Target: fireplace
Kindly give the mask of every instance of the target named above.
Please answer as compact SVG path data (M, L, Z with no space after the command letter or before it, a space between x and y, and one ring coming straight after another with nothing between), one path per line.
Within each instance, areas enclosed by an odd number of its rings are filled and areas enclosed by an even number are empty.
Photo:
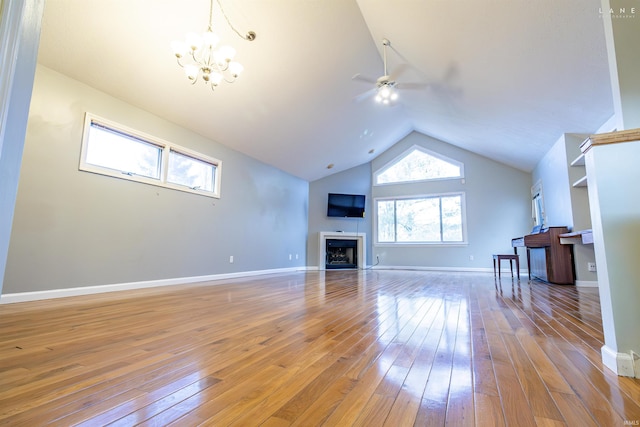
M353 269L358 267L357 250L358 243L357 239L326 239L326 256L325 269Z
M363 269L367 266L365 265L366 255L366 234L338 231L322 231L318 233L318 268L322 270L339 268ZM336 252L335 256L330 260L329 255L332 251ZM332 243L330 247L327 241L338 241ZM344 258L346 255L347 258L346 263Z

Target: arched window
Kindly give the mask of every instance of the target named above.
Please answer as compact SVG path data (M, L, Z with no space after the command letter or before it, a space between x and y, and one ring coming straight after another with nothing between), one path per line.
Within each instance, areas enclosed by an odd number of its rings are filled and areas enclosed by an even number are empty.
M414 146L380 169L375 174L374 179L375 185L380 185L420 181L463 178L464 176L464 164L428 150L419 146Z

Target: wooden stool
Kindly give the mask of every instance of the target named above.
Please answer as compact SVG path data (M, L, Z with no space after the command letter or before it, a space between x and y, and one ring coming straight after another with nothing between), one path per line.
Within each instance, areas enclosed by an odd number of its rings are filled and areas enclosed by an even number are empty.
M519 256L512 254L494 254L493 258L494 278L496 275L496 260L497 262L498 278L502 277L500 269L502 259L503 260L509 260L511 273L513 278L513 262L515 259L516 266L516 270L518 279L520 279Z

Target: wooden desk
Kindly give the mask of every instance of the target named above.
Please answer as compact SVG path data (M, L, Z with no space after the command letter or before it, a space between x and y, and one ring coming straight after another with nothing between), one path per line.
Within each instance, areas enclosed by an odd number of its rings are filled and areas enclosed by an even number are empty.
M563 245L560 241L560 235L568 233L567 227L549 227L536 234L531 234L521 237L512 239L512 246L517 253L517 247L526 247L527 251L527 263L529 274L529 278L533 277L548 282L558 284L575 284L575 271L573 261L573 256L572 245Z

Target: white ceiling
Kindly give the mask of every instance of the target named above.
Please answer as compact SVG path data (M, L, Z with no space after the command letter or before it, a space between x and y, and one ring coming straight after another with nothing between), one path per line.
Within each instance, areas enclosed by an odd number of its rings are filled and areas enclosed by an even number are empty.
M310 181L368 162L410 132L412 129L529 172L563 133L592 133L614 114L599 0L221 0L231 23L243 33L252 30L258 34L255 42L244 41L230 31L216 6L214 10L214 30L238 50L236 59L246 67L238 81L212 92L202 84L190 85L171 52L170 41L183 39L186 32L206 30L210 0L46 0L38 62L129 103L299 177ZM427 83L424 89L401 91L399 104L390 108L377 105L371 98L358 102L353 99L371 86L351 78L357 73L375 78L383 74L381 39L389 38L393 47L388 52L389 70L399 70L398 82Z

